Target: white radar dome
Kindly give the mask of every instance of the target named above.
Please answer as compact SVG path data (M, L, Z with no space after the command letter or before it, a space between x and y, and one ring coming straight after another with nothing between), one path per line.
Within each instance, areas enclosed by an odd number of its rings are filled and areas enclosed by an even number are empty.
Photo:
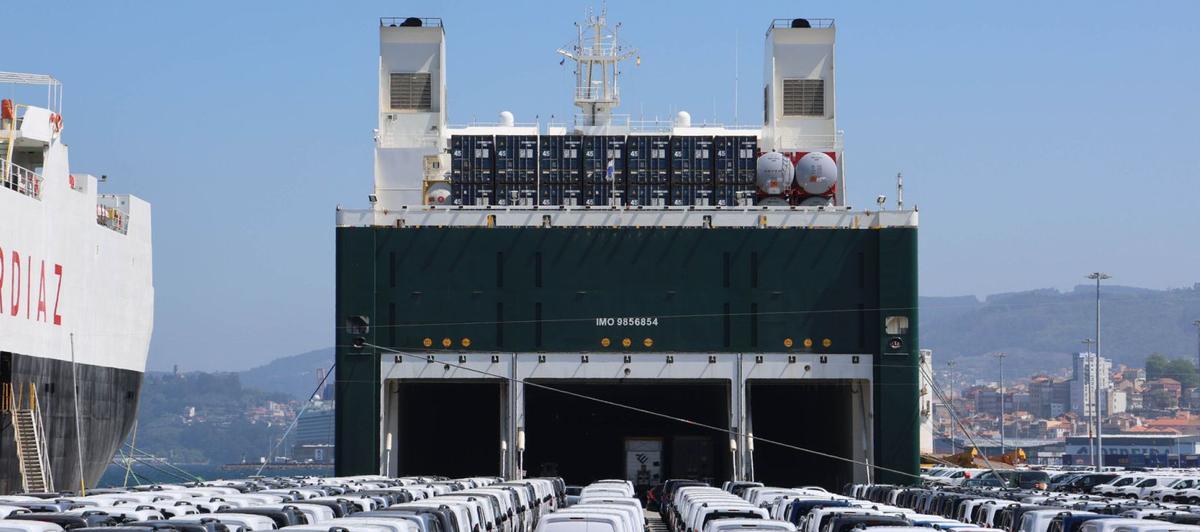
M676 114L675 123L675 127L691 127L691 117L689 113L685 111L680 111Z
M509 111L503 111L499 114L500 122L500 126L510 127L514 126L515 122L514 115Z
M757 159L756 166L756 180L759 190L765 194L776 195L783 194L792 184L794 177L794 169L790 160L780 152L770 152L764 154Z
M795 180L806 193L814 195L820 195L829 193L837 183L838 170L836 163L830 156L820 152L811 152L800 158L796 165L795 172Z
M451 189L450 184L442 183L434 183L429 186L425 194L426 200L426 204L431 205L445 205L450 203Z

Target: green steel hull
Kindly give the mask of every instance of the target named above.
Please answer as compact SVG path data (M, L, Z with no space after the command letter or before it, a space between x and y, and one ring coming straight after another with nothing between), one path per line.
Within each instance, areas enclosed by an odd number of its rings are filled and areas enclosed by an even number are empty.
M889 227L876 229L740 228L338 227L337 232L337 410L336 467L338 475L378 473L380 464L380 353L351 347L354 335L345 328L349 316L369 317L368 342L408 351L547 352L588 352L596 356L654 352L873 354L874 465L914 474L918 471L918 403L917 228ZM883 321L890 316L906 316L910 326L901 334L886 334ZM880 470L873 479L879 482L909 482L910 477Z

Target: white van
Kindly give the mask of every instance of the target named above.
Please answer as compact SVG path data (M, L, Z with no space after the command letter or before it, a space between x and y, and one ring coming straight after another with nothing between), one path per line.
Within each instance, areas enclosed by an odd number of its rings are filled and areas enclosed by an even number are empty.
M629 532L624 529L622 521L618 516L610 514L592 514L582 513L566 514L565 510L544 516L539 522L536 532Z

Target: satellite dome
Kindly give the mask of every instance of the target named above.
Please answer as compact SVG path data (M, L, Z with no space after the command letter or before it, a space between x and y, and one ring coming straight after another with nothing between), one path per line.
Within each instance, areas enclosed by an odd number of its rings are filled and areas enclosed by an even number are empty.
M820 152L811 152L800 158L795 167L795 179L805 193L813 195L824 195L830 193L838 182L838 169L836 163L830 156Z
M685 111L680 111L676 114L675 125L677 127L691 127L691 118L689 113Z

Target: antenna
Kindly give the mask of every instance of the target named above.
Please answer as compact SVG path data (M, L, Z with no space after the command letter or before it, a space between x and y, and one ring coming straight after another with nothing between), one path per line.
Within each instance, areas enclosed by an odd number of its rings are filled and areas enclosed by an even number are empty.
M738 50L739 32L738 28L735 28L735 40L734 47L735 55L734 59L735 65L734 96L733 100L734 106L734 116L733 125L736 126L739 124L738 113L738 100L739 78L739 52Z
M611 110L619 106L620 100L618 86L619 62L636 55L637 50L620 45L618 35L620 24L610 29L607 22L607 5L602 3L601 11L597 16L590 7L586 11L586 18L582 25L577 22L577 42L572 45L565 45L556 52L575 63L576 84L574 97L575 105L582 109L585 120L583 125L607 125L611 120Z
M896 178L897 176L897 198L898 210L903 210L904 205L903 196L903 177L901 172L898 172Z

